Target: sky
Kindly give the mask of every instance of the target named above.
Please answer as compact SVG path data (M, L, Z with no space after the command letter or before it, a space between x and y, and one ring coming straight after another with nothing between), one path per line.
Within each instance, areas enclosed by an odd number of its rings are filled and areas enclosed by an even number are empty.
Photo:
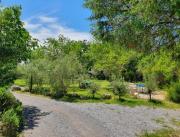
M87 9L83 7L83 1L85 0L1 0L3 6L21 5L22 9L22 14L21 18L24 23L25 23L25 27L30 33L33 37L38 39L41 41L45 40L47 38L51 37L55 38L59 35L61 34L73 40L92 40L92 37L90 33L90 20L89 22L88 18L90 15L90 11Z

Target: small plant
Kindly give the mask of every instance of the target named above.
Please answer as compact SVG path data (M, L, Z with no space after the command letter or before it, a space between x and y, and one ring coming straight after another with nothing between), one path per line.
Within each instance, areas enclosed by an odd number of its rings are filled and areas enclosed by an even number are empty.
M122 80L117 80L112 82L111 84L113 91L114 94L119 96L119 101L121 98L121 96L125 95L128 91L127 86L124 81L125 80L120 79Z
M93 83L92 83L90 87L90 91L92 95L93 100L95 97L95 95L99 89L99 86L97 84Z
M103 94L103 99L111 99L112 97L112 95L110 94Z
M80 98L80 95L76 93L70 93L72 94L67 94L68 97L75 98Z
M79 84L79 88L81 89L85 89L90 88L90 87L92 83L91 81L85 80L83 81Z
M152 101L152 93L156 90L157 86L156 77L154 74L150 74L146 76L145 79L145 83L147 90L147 91L149 95L149 100Z
M169 91L169 96L170 100L174 101L175 102L180 103L180 83L176 83L172 85Z

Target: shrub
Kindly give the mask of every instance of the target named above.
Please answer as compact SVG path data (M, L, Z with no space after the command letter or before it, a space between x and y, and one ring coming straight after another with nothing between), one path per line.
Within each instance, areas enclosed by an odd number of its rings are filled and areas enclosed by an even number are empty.
M3 113L2 118L2 122L6 125L17 128L18 126L19 128L20 121L17 115L16 110L15 110L12 108L8 110Z
M73 98L80 98L80 95L76 93L70 93L72 94L67 94L68 97Z
M92 83L91 81L85 80L81 82L79 86L80 89L85 89L90 88L90 87Z
M180 103L180 83L176 83L172 85L169 91L169 98L173 101L179 103Z
M122 80L117 80L112 82L111 84L113 91L114 94L119 96L119 101L121 98L121 96L125 95L128 91L127 86L123 80L121 79Z
M16 132L23 121L22 116L22 110L23 112L22 104L18 101L15 98L10 92L6 92L5 89L0 89L0 111L2 115L0 115L1 119L3 123L3 132L4 136L10 137L14 137L16 136Z
M112 97L112 95L110 94L103 94L103 99L111 99Z
M11 107L16 105L17 104L17 100L15 98L10 92L6 92L4 88L3 90L1 87L0 92L0 112L2 112L6 109L12 108Z
M97 84L93 83L92 83L90 87L90 93L91 93L94 100L95 96L95 95L99 88Z
M32 89L32 93L37 94L43 95L47 96L50 95L50 88L48 87L41 87L37 86Z
M6 111L2 114L2 121L4 125L3 132L4 135L9 137L16 136L16 131L18 128L20 124L20 119L16 112L12 107L11 109L10 109Z

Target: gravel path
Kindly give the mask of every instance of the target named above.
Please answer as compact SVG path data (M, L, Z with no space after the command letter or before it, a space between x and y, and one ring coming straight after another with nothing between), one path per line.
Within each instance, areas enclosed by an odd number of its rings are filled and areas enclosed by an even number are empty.
M158 129L164 126L172 126L175 128L172 122L172 118L180 121L180 110L176 110L156 109L145 107L137 107L133 108L115 105L97 104L87 104L89 103L81 104L67 103L41 97L24 94L13 93L23 104L25 108L24 113L26 124L25 123L24 136L27 137L134 137L141 132L146 130L150 131Z

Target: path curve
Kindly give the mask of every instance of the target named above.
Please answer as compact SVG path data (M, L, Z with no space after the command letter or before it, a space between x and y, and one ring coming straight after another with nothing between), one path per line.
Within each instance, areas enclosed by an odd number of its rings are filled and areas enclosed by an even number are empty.
M18 99L23 103L24 107L24 113L26 124L25 122L24 135L26 137L134 137L138 134L145 130L153 130L164 127L162 125L157 123L154 119L164 117L167 121L169 118L169 122L173 118L180 118L180 110L151 109L146 107L140 107L132 108L121 106L114 105L96 104L81 104L67 103L53 100L48 98L36 96L25 94L13 93L17 99Z

